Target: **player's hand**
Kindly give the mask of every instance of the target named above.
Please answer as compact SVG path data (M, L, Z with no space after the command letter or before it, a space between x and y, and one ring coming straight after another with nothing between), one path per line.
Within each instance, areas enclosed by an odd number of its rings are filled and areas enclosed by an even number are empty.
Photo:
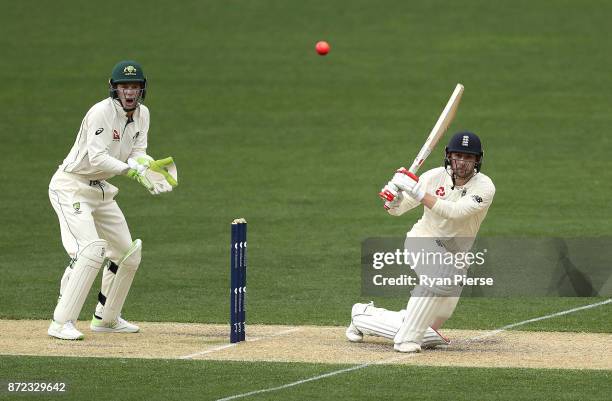
M126 174L129 177L133 179L144 187L151 192L154 188L153 184L150 181L147 177L146 174L149 168L149 161L144 158L138 158L138 160L131 158L126 161L130 167L130 168Z
M398 188L406 193L416 200L420 202L423 198L425 196L425 192L421 189L421 185L419 182L419 177L409 171L403 167L397 170L391 182Z
M410 192L418 182L419 178L411 172L409 172L406 168L402 167L397 170L391 181L396 187L403 191Z
M141 184L147 188L152 195L158 195L167 192L171 192L178 184L178 179L177 170L172 157L156 160L149 156L145 155L134 159L128 159L128 163L133 171L127 174L138 180Z
M379 193L379 197L384 200L390 202L394 200L398 195L400 191L397 186L390 181L390 182L385 185L381 190Z
M399 191L392 201L388 201L390 200L386 200L383 206L385 210L388 210L396 208L400 205L404 198L402 193L403 192Z

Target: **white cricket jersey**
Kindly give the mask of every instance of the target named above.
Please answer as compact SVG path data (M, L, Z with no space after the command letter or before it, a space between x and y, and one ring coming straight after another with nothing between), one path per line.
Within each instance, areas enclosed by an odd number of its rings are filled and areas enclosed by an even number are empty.
M94 105L87 113L82 121L76 140L70 152L59 167L61 171L81 175L91 180L105 180L114 176L126 173L129 167L126 163L127 159L146 155L147 139L150 119L148 107L141 104L134 112L132 118L128 118L119 101L109 97Z
M408 237L469 238L475 238L491 204L495 193L495 187L491 179L482 173L477 173L463 186L456 186L452 189L452 179L443 166L427 171L418 178L425 192L438 198L432 210L425 206L423 215L414 225L407 235ZM421 204L408 195L404 193L404 198L400 205L389 210L390 214L398 216Z

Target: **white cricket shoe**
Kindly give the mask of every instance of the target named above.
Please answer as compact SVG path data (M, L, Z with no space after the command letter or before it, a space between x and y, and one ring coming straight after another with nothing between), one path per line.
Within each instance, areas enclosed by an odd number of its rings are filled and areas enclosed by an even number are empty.
M48 329L48 335L59 339L68 340L82 340L84 337L83 333L76 329L73 321L68 321L62 324L55 321L52 321Z
M108 323L101 320L93 316L90 325L90 329L95 332L118 333L136 333L140 331L138 326L127 321L120 316L113 322Z
M356 328L352 322L352 318L357 315L364 314L368 306L373 306L373 301L367 304L363 303L357 303L353 305L351 313L351 322L347 329L346 328L345 334L347 338L350 342L363 342L363 333Z
M347 338L350 342L362 342L363 340L363 334L354 326L352 322L351 323L348 327L345 332L345 334Z
M414 342L404 342L402 343L395 343L394 345L394 349L399 352L406 353L416 353L421 352L421 346L418 344Z

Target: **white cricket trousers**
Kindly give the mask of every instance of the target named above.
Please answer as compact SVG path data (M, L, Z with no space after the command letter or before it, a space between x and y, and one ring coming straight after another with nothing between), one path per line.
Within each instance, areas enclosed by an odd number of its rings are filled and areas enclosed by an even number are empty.
M51 203L58 216L60 225L62 242L66 251L73 260L77 258L81 249L93 240L102 239L107 241L106 257L113 263L107 264L103 270L102 282L95 314L99 317L103 316L104 305L115 278L117 272L119 260L128 252L132 244L132 238L125 217L114 199L118 192L118 188L105 181L92 180L75 174L62 172L58 170L51 180L49 187L49 195ZM72 270L70 265L65 270L60 285L60 297L67 286Z
M76 259L81 249L91 241L101 238L108 241L107 258L116 263L128 250L132 244L132 238L123 213L114 199L118 192L118 188L105 181L91 180L77 174L68 173L58 170L51 180L49 187L49 195L51 203L58 217L61 231L61 237L64 248L72 259Z

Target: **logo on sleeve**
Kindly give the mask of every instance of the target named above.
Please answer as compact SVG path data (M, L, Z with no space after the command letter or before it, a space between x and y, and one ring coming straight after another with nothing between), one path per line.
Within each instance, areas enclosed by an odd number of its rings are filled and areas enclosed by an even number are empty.
M118 130L113 130L113 141L118 141L120 140L120 136L118 132L116 131Z
M100 128L95 131L95 135L97 135L101 134L104 130L104 128Z
M467 193L467 189L464 188L461 192L461 197L464 197Z
M476 195L472 195L472 199L477 203L482 203L483 201L483 200L480 196Z
M442 186L436 190L435 194L440 197L444 197L445 195L445 188Z

